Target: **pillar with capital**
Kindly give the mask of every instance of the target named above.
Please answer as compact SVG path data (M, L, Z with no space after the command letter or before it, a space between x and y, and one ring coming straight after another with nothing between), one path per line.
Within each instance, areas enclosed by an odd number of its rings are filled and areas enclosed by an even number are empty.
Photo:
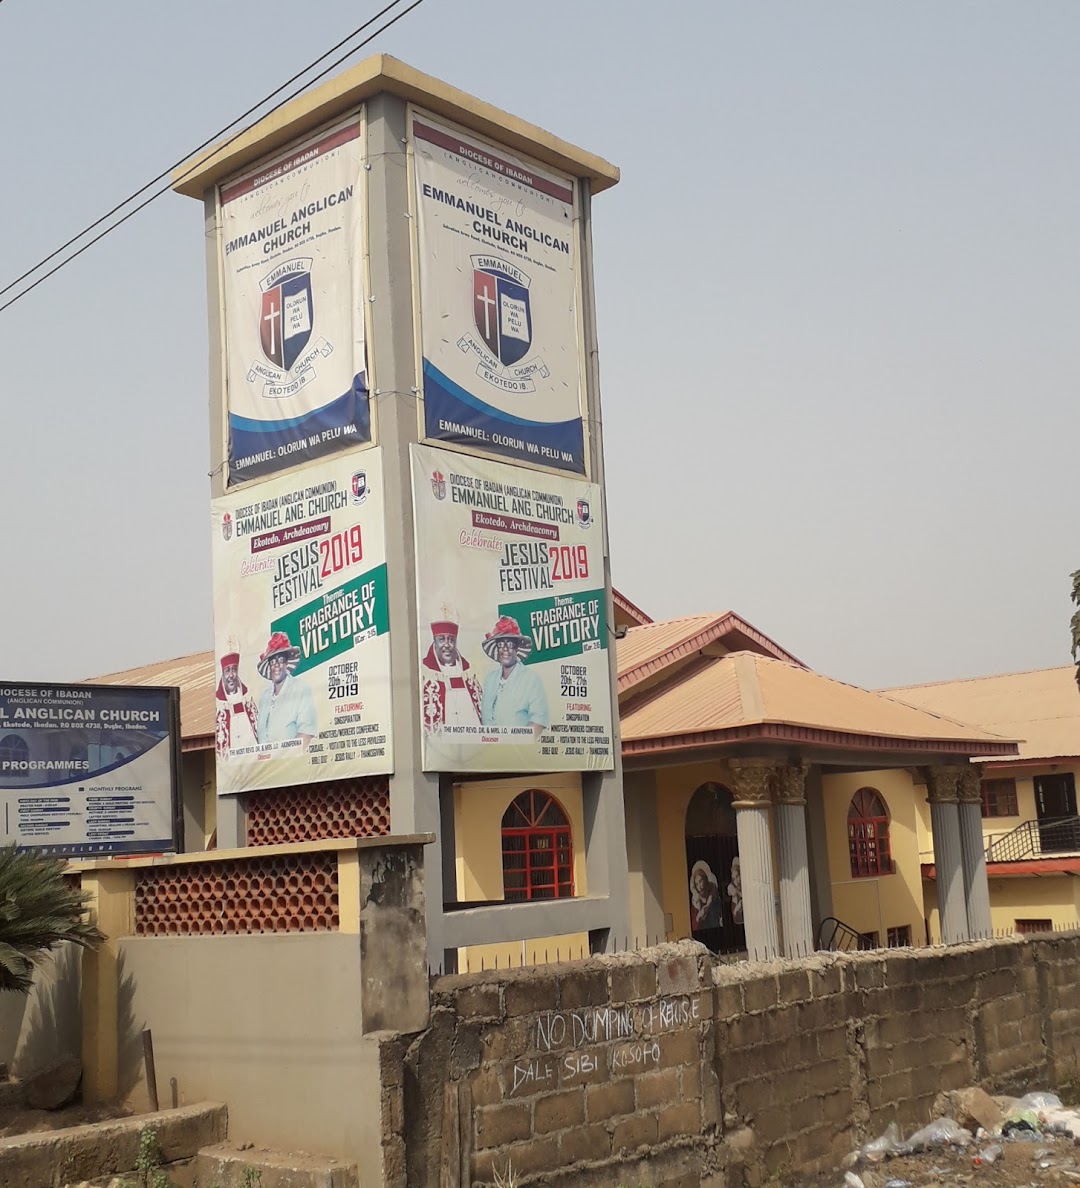
M961 843L958 787L963 769L957 766L935 765L925 769L930 808L942 938L945 943L955 943L969 939L968 916Z
M772 787L775 765L766 761L746 759L729 761L735 795L736 820L743 899L743 909L747 950L752 958L767 959L779 956L779 947L774 892L774 881L769 820L772 803Z
M982 823L982 770L976 764L961 770L957 785L962 866L969 936L974 940L992 936L992 928Z
M806 800L805 791L807 766L802 764L779 765L775 770L776 790L776 814L779 849L779 876L784 955L788 957L804 956L814 949L806 823Z

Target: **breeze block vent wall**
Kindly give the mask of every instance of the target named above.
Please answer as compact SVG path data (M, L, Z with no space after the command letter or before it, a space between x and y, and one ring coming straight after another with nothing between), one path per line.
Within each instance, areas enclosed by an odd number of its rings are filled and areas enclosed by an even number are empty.
M248 846L255 846L338 838L385 836L390 833L389 776L374 776L248 793L245 800L247 818L246 837Z
M139 936L183 936L209 934L289 933L335 931L340 927L337 858L334 852L278 855L137 869L135 883L135 934Z

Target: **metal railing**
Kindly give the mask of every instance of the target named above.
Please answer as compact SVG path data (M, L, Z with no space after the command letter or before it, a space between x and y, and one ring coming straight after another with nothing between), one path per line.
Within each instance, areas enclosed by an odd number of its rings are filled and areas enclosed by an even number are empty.
M869 950L875 947L873 940L835 917L827 917L822 922L819 934L818 950L844 951L859 950Z
M1080 853L1080 815L1024 822L1012 831L991 841L985 852L986 863L1014 862L1066 853Z

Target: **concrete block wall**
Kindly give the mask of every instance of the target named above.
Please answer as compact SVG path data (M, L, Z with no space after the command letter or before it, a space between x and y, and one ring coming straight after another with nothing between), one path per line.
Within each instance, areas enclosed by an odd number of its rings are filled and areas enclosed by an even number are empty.
M639 953L505 974L471 975L439 979L433 988L431 1026L418 1037L389 1039L384 1048L384 1139L398 1158L384 1157L388 1185L492 1183L511 1169L519 1176L585 1185L613 1185L626 1182L696 1186L700 1181L702 1139L716 1130L719 1107L711 1024L713 1004L712 960L702 947L689 942L653 950L654 960ZM457 1106L446 1108L446 1088L451 1081L461 1083ZM445 1170L450 1162L457 1170L448 1181Z
M857 1144L895 1119L908 1131L927 1121L937 1092L970 1084L1003 1091L1072 1084L1080 1071L1080 934L1043 939L988 942L950 948L814 955L799 962L723 965L692 942L547 968L437 979L433 986L431 1025L421 1034L384 1037L380 1053L384 1162L387 1184L490 1185L513 1169L521 1181L608 1187L630 1183L667 1188L695 1185L754 1186L776 1172L831 1168Z

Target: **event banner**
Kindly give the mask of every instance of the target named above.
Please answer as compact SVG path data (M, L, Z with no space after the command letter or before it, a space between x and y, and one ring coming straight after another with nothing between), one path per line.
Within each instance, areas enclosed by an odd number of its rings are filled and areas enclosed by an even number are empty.
M361 232L361 122L356 116L220 188L220 257L223 287L228 421L228 479L230 484L260 476L372 439L366 377Z
M177 806L180 738L178 689L160 688L0 683L0 846L13 845L59 856L158 853L177 849Z
M578 266L573 180L528 163L417 111L411 121L417 231L424 438L539 466L586 474Z
M531 772L611 769L614 762L600 491L595 485L425 446L412 446L412 466L419 621L420 687L424 770L464 772Z
M225 794L391 772L392 760L389 622L381 450L373 449L335 458L212 502L216 660L215 723L218 793Z

